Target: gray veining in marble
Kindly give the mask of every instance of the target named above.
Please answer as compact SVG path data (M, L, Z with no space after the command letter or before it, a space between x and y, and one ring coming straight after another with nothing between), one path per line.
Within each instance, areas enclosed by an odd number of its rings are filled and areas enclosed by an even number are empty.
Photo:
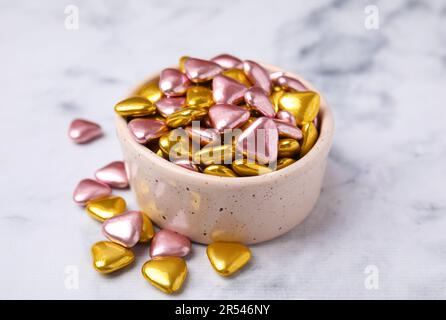
M1 143L0 230L0 298L110 299L208 298L215 299L238 298L302 299L329 298L446 298L446 140L445 136L446 32L446 3L442 1L218 1L22 1L0 1L1 112L3 120L0 126ZM101 276L92 269L89 250L92 243L103 238L96 223L71 201L72 189L81 178L92 176L95 169L121 156L114 131L112 106L134 85L161 66L171 65L183 54L209 58L221 52L229 52L241 57L261 60L304 75L324 92L335 113L337 129L320 200L312 213L304 223L285 236L253 248L254 260L234 279L223 279L214 273L205 256L205 247L196 245L188 263L190 274L182 294L168 298L143 280L139 268L148 257L148 249L139 247L137 261L131 269L111 277ZM101 123L106 134L104 138L85 146L72 145L66 135L68 124L74 117L84 117ZM67 4L75 4L80 10L79 30L66 30L64 9ZM368 31L364 26L366 5L377 5L380 15L380 28ZM367 270L379 271L379 289L367 289ZM73 271L78 272L79 288L70 290L65 286ZM128 200L130 208L136 209L131 193L121 192Z

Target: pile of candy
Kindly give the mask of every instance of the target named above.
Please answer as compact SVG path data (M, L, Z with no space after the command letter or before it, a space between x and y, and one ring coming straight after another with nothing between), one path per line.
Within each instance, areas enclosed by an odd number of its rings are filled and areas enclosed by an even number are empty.
M137 245L146 245L150 240L150 249L148 249L151 259L144 263L141 270L143 277L158 289L170 294L180 290L187 275L187 266L184 257L188 255L191 249L191 242L187 237L166 229L162 229L156 232L148 215L140 211L127 211L126 201L121 197L112 195L112 188L122 189L127 188L129 184L124 162L120 161L115 161L95 171L95 179L82 179L75 189L73 196L74 201L85 208L87 213L96 220L102 223L102 232L109 241L101 241L94 244L91 249L94 269L100 273L108 274L124 268L135 261L135 255L131 248ZM224 242L214 242L207 247L207 255L211 264L218 274L225 276L231 275L243 267L251 259L251 253L248 247L238 243ZM102 136L101 126L87 120L77 119L70 124L69 136L75 143L86 143Z
M116 104L115 111L128 121L128 129L137 142L144 145L161 157L187 169L207 174L228 177L261 175L288 166L309 152L318 138L318 118L320 99L318 93L309 90L298 80L289 76L283 72L270 73L258 63L248 60L243 61L229 54L222 54L210 60L205 60L189 57L181 57L178 68L165 68L157 78L149 81L136 90L135 95Z

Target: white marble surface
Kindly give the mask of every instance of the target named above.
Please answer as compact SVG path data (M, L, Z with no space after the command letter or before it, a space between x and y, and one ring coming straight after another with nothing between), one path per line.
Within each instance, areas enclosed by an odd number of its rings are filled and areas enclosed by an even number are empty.
M233 298L309 299L324 298L446 298L446 207L445 184L446 173L445 102L446 64L446 3L442 1L255 1L119 1L22 1L0 1L1 115L0 251L0 298L110 299ZM173 64L181 54L210 57L223 51L275 64L304 75L324 92L335 112L337 129L320 200L308 219L290 233L276 240L252 247L254 258L248 267L234 279L223 279L214 273L205 256L205 247L196 245L188 262L190 274L182 294L168 298L143 280L138 269L148 257L147 248L139 248L137 261L132 268L115 276L103 277L92 270L89 249L94 242L102 239L98 225L71 201L72 190L80 179L91 176L96 168L121 157L114 131L112 106L130 88L159 67ZM99 122L105 129L106 137L86 146L73 145L65 136L68 124L74 117L84 117ZM80 28L76 32L64 29L64 9L69 3L80 9ZM380 10L380 29L367 31L364 27L364 7L375 3ZM379 269L379 290L365 288L365 268L371 264ZM65 287L66 267L73 265L78 269L79 289L69 290ZM132 209L136 209L131 193L123 192Z

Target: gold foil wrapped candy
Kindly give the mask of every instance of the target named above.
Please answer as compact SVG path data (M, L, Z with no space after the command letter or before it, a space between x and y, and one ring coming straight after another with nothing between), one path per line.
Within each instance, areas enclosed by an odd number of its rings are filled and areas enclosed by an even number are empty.
M231 163L234 155L234 150L233 145L229 144L225 144L227 145L208 146L201 149L201 150L194 154L194 160L204 165L209 166L214 164L218 164Z
M203 171L203 173L211 175L226 177L237 177L237 174L236 174L229 168L223 165L219 165L215 164L216 165L211 165L206 167Z
M192 107L197 107L206 108L211 106L214 104L212 90L208 88L201 86L194 86L189 88L188 87L186 94L186 102L187 106Z
M285 92L280 96L279 101L279 109L284 110L289 112L296 118L297 124L301 124L313 121L317 115L319 111L320 105L320 99L319 95L315 92L309 91L303 92Z
M156 106L151 102L145 98L136 96L137 97L132 97L119 102L115 106L115 111L124 117L129 116L148 116L156 114Z
M277 162L277 170L283 169L284 168L296 162L296 160L292 158L279 158Z
M159 80L158 78L148 82L142 86L136 91L136 95L139 96L146 98L148 100L153 103L157 102L163 95L159 87Z
M91 249L93 260L93 265L96 271L107 274L116 271L125 267L132 263L135 259L133 252L129 249L119 244L113 242L107 241L101 241L93 245Z
M314 145L316 142L318 138L318 132L316 128L313 123L314 122L311 122L304 124L302 128L303 138L302 144L300 152L300 157L302 157L308 153Z
M210 261L212 266L219 275L225 276L229 276L240 270L243 266L247 264L251 257L251 252L249 248L239 243L231 242L217 242L210 244L207 248L207 255Z
M95 219L101 222L118 215L122 213L126 210L126 204L125 200L121 197L117 196L112 196L103 198L87 202L86 209L89 215Z
M278 156L281 157L292 157L296 156L299 152L300 150L300 146L298 141L294 139L280 139L278 143Z
M182 127L189 125L193 121L198 120L202 118L207 115L208 111L206 108L196 107L188 107L179 110L169 115L166 119L166 123L169 127L173 128Z
M142 268L142 273L145 279L149 281L153 285L165 293L171 294L179 290L182 286L187 274L187 267L185 262L182 258L176 257L155 257L155 258L146 262Z
M251 82L248 79L243 71L239 69L234 69L223 70L221 74L233 79L244 85L249 88L250 87L252 86Z
M234 172L241 176L254 176L266 174L272 172L272 169L264 165L259 164L252 161L248 161L247 159L236 159L232 164L232 168Z
M145 213L141 212L143 219L142 229L141 231L140 238L139 242L146 242L150 240L154 237L155 233L152 222L151 221L147 215Z

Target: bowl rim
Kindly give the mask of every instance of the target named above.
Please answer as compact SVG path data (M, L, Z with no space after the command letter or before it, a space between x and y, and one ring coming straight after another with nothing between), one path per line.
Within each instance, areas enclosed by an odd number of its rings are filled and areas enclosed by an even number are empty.
M329 149L333 138L334 130L334 120L332 111L322 94L309 82L300 76L294 73L285 71L275 66L256 61L271 72L281 71L290 76L300 80L309 90L317 92L320 96L320 106L319 117L320 121L319 130L319 137L315 144L306 155L292 164L284 168L263 175L243 177L224 177L204 174L200 172L196 172L186 169L158 156L147 147L138 143L131 137L130 132L127 128L127 123L124 118L116 113L116 128L121 131L132 148L161 168L177 175L179 180L186 179L192 180L198 184L217 185L227 187L230 185L253 185L262 184L266 182L272 182L284 176L301 171L305 171L313 162L319 156L323 156L325 150ZM143 83L158 78L159 72L147 78ZM133 89L130 94L133 95L137 89ZM136 88L138 88L143 84L139 84Z

